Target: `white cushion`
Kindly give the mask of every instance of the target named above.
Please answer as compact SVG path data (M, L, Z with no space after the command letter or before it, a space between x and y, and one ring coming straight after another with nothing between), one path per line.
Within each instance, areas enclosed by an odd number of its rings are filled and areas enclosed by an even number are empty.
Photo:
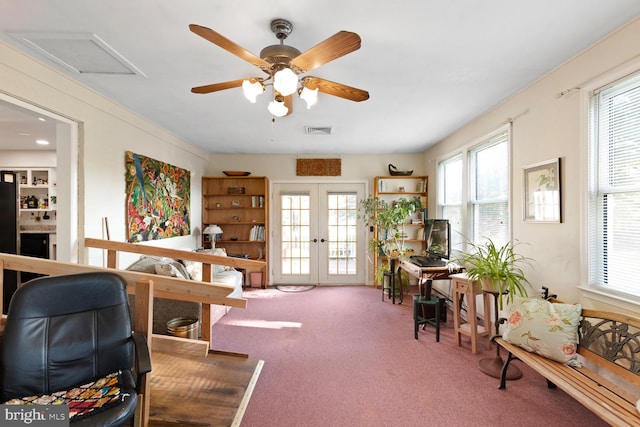
M213 255L227 257L226 248L214 248L212 249L207 249L199 250L196 252L212 254ZM212 264L211 268L213 274L220 273L229 270L234 270L234 268L232 267L221 265Z
M552 303L539 298L517 298L506 308L507 322L502 335L505 340L526 350L572 366L580 367L581 365L577 358L578 330L582 308L581 304L572 304Z
M185 278L174 265L170 264L155 264L154 268L157 275L159 275L180 278Z
M173 260L172 258L149 256L140 256L142 257L126 268L126 270L153 274L189 279L189 274L183 265L177 261Z

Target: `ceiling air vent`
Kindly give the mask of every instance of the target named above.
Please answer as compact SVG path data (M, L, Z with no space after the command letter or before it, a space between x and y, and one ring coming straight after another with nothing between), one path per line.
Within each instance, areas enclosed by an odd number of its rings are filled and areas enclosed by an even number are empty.
M305 126L305 133L309 135L330 135L332 131L332 127L319 127Z
M145 77L147 76L96 35L92 33L10 33L13 37L30 47L46 58L78 74L102 74L125 75L139 75Z

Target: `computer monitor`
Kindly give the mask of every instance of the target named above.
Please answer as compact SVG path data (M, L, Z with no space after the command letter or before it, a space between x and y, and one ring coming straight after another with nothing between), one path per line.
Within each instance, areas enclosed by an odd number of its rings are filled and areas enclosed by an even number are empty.
M428 256L434 258L440 258L449 259L451 250L450 243L450 226L447 219L425 219L425 242L426 251Z

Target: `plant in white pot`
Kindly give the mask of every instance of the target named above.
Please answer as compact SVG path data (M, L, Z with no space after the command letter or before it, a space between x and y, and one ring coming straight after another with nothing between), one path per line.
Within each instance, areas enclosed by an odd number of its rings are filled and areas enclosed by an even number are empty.
M516 244L509 242L499 247L489 238L483 244L466 243L470 251L461 254L457 262L465 268L467 277L472 280L478 280L482 285L484 290L499 294L499 309L503 308L503 297L506 296L507 303L512 302L515 295L527 297L530 284L522 268L530 263L531 259L515 252Z

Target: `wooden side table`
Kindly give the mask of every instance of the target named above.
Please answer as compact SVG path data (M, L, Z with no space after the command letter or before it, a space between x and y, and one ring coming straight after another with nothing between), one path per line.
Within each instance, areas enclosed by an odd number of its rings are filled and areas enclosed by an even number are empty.
M480 283L476 281L470 281L464 273L451 275L453 294L453 303L454 331L457 345L461 346L461 335L469 336L471 340L471 349L473 354L478 353L478 337L487 337L486 346L487 350L491 348L490 336L491 332L491 309L490 294L483 293ZM482 325L478 325L478 319L476 307L476 295L482 295L484 314L484 320ZM462 301L466 297L467 307L467 321L463 322L461 318L461 309Z

